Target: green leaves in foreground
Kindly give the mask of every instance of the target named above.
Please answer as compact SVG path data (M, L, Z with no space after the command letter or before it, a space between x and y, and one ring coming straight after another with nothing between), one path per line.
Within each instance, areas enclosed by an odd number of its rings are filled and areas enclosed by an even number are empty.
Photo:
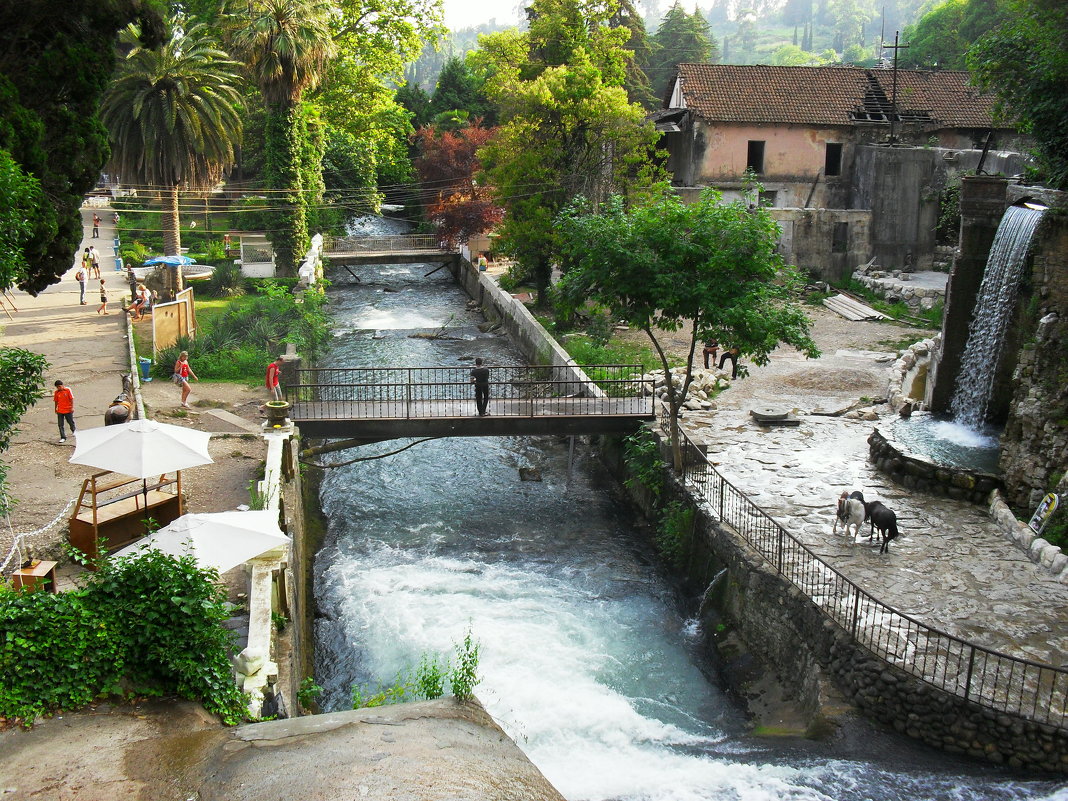
M150 549L135 557L103 560L80 588L65 593L17 592L0 584L0 716L31 721L37 715L78 708L102 695L117 692L120 685L134 695L159 695L171 693L199 702L229 725L241 722L246 701L233 680L230 659L232 636L221 624L228 616L216 571L199 568L192 556L178 558Z
M473 640L469 630L461 643L455 646L456 662L430 654L424 653L417 668L400 672L389 686L378 685L372 690L355 684L352 689L352 709L373 707L418 700L430 700L444 695L447 681L452 694L458 701L467 701L472 698L474 689L481 681L477 674L479 659L480 644Z

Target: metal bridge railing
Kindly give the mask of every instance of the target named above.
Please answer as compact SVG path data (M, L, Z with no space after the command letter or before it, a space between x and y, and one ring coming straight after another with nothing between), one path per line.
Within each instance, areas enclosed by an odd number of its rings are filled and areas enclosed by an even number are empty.
M435 252L456 252L455 248L442 244L436 234L416 234L413 235L324 237L324 253L351 253L365 251L369 253L390 253L420 251Z
M686 433L682 432L685 480L721 521L731 526L790 582L807 595L817 607L875 655L940 689L993 710L1061 728L1068 728L1068 670L1004 654L969 642L928 625L881 602L818 557L724 477Z
M425 367L421 368L339 368L303 369L298 371L298 384L286 386L286 398L297 410L296 417L347 419L385 418L390 419L411 419L455 416L464 413L460 405L473 403L473 389L470 379L471 367ZM642 380L640 365L595 365L582 368L591 380L583 380L572 368L541 366L490 367L490 410L494 416L529 416L626 414L653 417L653 399L651 382ZM596 387L604 394L595 397Z

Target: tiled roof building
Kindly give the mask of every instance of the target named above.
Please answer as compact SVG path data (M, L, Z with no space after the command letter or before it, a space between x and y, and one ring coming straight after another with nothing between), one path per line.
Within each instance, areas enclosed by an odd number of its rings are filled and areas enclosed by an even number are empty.
M737 122L829 126L848 126L860 122L888 122L893 94L893 71L888 69L868 69L853 67L794 67L751 65L679 64L678 81L685 107L708 122ZM940 128L990 128L994 123L993 98L968 84L968 72L897 70L897 113L906 121L923 121ZM668 96L666 106L671 109L673 96Z

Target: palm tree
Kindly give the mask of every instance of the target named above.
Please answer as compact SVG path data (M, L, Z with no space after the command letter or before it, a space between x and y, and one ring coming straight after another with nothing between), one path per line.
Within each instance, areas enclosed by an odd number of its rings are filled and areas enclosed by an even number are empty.
M295 271L297 258L307 246L307 194L313 187L305 186L302 177L307 126L301 105L303 94L317 86L328 61L336 53L330 26L332 6L325 0L249 0L235 3L242 10L232 15L234 25L230 42L234 53L243 60L252 79L260 88L267 111L264 136L265 176L270 189L278 190L273 202L279 209L279 223L271 237L276 253L276 261L282 273L290 275Z
M112 149L111 168L123 177L161 188L163 199L162 224L165 256L180 254L178 190L215 185L234 160L235 146L239 143L242 126L239 64L230 59L201 24L183 33L179 29L159 48L134 47L118 64L114 80L103 97L100 116L108 131ZM181 269L172 270L172 291L181 290Z

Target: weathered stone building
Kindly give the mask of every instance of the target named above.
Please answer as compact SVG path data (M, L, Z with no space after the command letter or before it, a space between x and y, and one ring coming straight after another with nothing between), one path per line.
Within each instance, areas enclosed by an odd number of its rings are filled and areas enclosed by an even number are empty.
M941 192L957 175L978 165L986 147L985 170L1015 175L1026 161L1015 149L1022 139L1010 128L994 122L993 98L968 85L967 72L897 70L846 67L779 67L755 65L681 64L665 98L665 108L654 115L674 183L684 195L710 186L722 190L728 199L745 196L745 172L755 173L763 188L758 202L774 208L783 231L782 250L788 261L832 279L842 278L873 256L886 269L929 269L933 260Z

